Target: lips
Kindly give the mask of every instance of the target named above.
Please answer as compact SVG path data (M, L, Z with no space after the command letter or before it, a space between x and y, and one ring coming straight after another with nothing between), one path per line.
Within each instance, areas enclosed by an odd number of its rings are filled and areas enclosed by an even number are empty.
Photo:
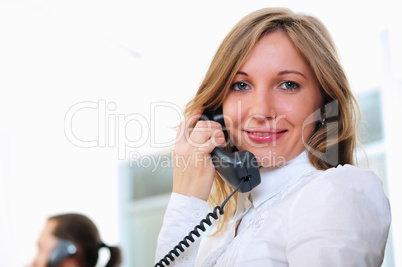
M250 141L257 143L271 143L279 139L289 131L285 129L267 129L263 128L265 129L250 129L244 130L244 132Z

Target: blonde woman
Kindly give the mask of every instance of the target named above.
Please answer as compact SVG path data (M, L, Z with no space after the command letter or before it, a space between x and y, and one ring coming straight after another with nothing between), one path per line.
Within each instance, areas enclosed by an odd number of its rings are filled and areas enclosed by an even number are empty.
M261 176L261 183L250 192L237 194L226 204L223 218L208 232L178 256L173 255L174 261L166 259L170 266L265 266L340 266L381 266L390 224L390 208L380 180L373 172L355 167L353 159L357 141L356 136L359 115L355 101L340 63L331 37L320 21L313 17L294 13L287 9L263 9L252 13L240 21L222 42L196 95L186 108L186 121L180 125L174 150L174 178L173 191L159 237L156 258L157 263L196 226L208 211L208 201L212 206L220 205L233 190L216 173L210 157L211 151L218 146L224 146L229 151L234 149L251 151L257 159ZM211 121L198 121L205 108L214 108L222 106L227 132L225 136L221 124Z

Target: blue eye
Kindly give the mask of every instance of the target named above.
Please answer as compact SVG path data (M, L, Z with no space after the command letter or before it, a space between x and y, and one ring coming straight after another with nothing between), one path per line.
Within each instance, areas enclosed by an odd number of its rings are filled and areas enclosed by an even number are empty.
M286 81L282 83L281 88L285 90L292 91L293 91L299 88L300 86L300 85L294 82L290 81Z
M236 91L241 91L249 89L249 87L247 83L243 82L238 82L234 83L231 87L231 89L232 89Z

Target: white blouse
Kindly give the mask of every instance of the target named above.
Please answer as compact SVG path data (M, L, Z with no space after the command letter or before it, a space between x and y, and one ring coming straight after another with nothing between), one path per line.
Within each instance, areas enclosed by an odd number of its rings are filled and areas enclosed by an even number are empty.
M381 266L383 259L391 218L389 202L383 192L381 180L371 171L362 169L349 165L340 166L324 171L316 170L310 163L307 157L307 152L302 153L284 167L275 169L261 169L261 184L248 193L239 193L237 211L234 217L226 226L225 231L213 236L205 234L194 243L169 266L236 267L280 267L284 266L299 267L316 267ZM208 202L195 198L172 193L158 240L156 255L156 263L191 231L208 213ZM237 235L235 231L238 224Z

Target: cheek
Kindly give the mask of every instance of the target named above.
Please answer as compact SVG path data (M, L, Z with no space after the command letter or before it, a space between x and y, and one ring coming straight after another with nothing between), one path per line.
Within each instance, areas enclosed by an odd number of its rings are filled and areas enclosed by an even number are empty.
M277 115L279 115L279 119L282 120L286 121L286 123L291 125L294 128L301 128L304 122L307 117L309 112L306 112L306 106L302 105L300 101L294 101L290 102L286 102L280 105L278 105Z
M313 133L315 128L315 124L311 123L307 125L305 125L302 129L302 133L303 141L306 145L307 144Z
M229 134L236 128L238 127L239 121L238 106L237 108L236 100L228 96L226 100L224 102L222 107L225 123L227 129Z
M297 134L298 138L303 138L304 142L308 141L313 133L317 122L320 118L319 108L316 107L312 101L308 102L309 101L304 101L301 98L300 101L294 102L290 105L282 105L282 110L283 118L292 128L295 134Z

